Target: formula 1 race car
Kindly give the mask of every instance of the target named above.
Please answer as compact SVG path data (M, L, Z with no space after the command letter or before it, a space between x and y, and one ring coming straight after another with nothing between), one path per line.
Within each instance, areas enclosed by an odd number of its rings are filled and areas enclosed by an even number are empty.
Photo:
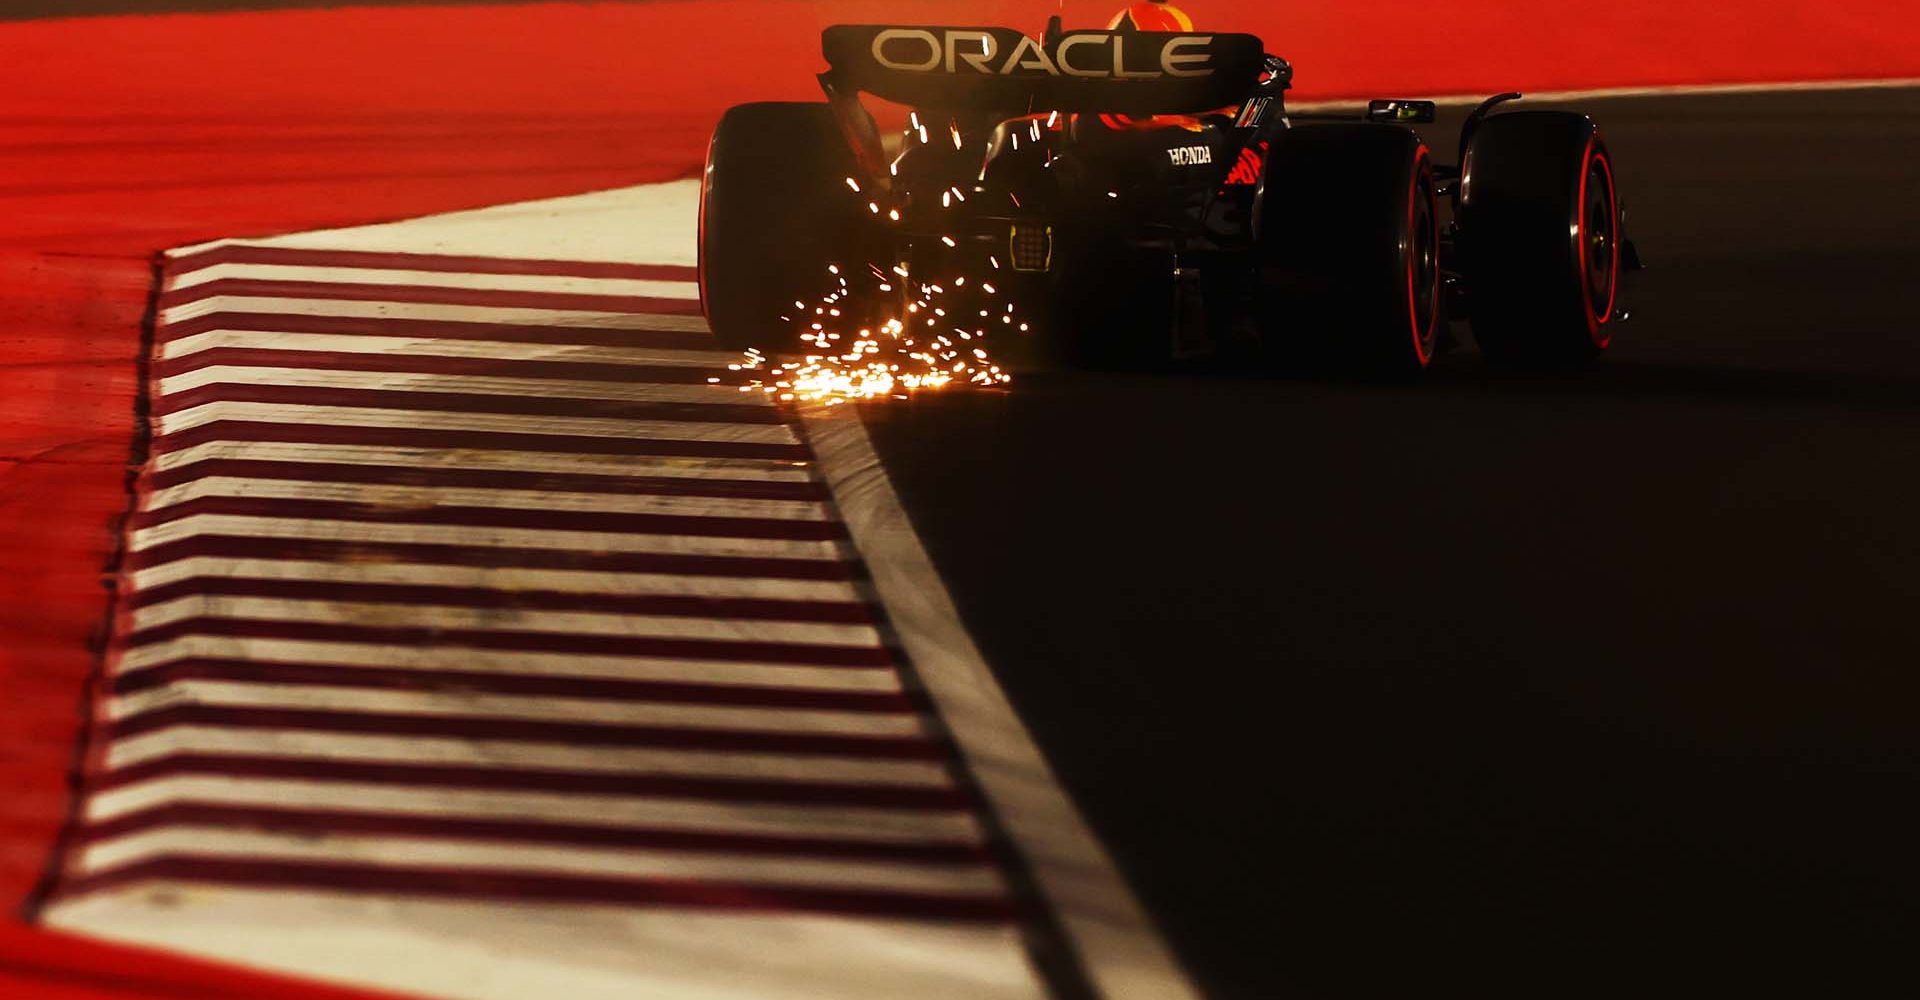
M1483 102L1463 125L1461 166L1440 165L1413 126L1434 120L1432 102L1380 99L1353 116L1290 113L1284 102L1293 69L1250 34L1063 29L1056 16L1039 39L1005 28L842 25L823 32L825 102L741 104L726 112L712 138L701 194L699 274L705 313L719 341L732 348L791 352L818 308L800 300L826 267L914 277L877 286L907 297L943 275L1027 304L1042 335L1078 358L1133 363L1250 349L1269 356L1321 358L1380 376L1418 372L1445 343L1448 319L1467 319L1483 353L1497 362L1539 368L1576 367L1598 356L1626 315L1623 274L1636 267L1606 143L1587 116L1559 111L1499 109L1512 93ZM859 94L913 108L900 135L887 140ZM999 303L949 300L954 316L1001 318Z

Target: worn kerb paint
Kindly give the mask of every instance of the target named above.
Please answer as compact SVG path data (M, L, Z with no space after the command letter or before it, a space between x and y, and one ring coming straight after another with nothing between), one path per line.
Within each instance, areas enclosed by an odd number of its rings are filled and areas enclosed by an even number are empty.
M836 491L845 480L823 464L797 412L739 388L706 332L678 229L610 239L631 206L655 218L686 184L550 202L549 212L485 211L336 233L205 245L170 254L163 269L148 392L153 447L129 519L121 605L95 718L81 818L46 917L66 929L360 984L450 995L519 996L530 977L575 996L622 995L645 983L679 996L715 996L744 982L766 997L1040 997L1050 992L1026 942L1062 933L1099 994L1183 997L1188 987L1001 702L985 717L968 692L993 685L985 671L907 671ZM1009 775L979 755L981 740L1019 750L1021 799L1006 796ZM1075 911L1092 906L1138 936L1122 943ZM1055 842L1006 845L1003 830L1033 832L1037 820ZM923 615L901 607L919 645ZM1072 893L1049 869L1075 869ZM807 944L769 950L770 934Z

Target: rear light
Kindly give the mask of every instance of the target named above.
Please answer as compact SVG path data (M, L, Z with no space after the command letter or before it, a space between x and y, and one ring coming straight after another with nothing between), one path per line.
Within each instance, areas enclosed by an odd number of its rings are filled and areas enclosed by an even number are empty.
M1050 267L1053 240L1051 226L1038 223L1014 223L1011 227L1009 242L1009 253L1013 269L1017 271L1035 272L1046 271Z

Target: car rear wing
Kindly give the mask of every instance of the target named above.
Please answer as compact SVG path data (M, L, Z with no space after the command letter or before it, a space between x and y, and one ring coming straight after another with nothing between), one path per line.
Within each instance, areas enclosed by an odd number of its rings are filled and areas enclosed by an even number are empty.
M821 79L831 92L865 92L882 99L921 108L1023 112L1047 110L1144 115L1193 113L1241 103L1254 87L1266 64L1262 40L1248 34L1184 32L1049 31L1043 40L1006 28L862 25L838 25L824 30L821 45L830 69Z

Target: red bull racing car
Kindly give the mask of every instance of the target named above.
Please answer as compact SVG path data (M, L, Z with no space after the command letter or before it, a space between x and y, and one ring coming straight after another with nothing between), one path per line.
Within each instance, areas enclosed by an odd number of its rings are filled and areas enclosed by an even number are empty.
M1578 113L1508 108L1516 93L1490 98L1471 113L1460 136L1461 164L1440 164L1415 127L1434 120L1432 102L1380 99L1352 116L1292 113L1285 104L1293 69L1250 34L1142 30L1124 16L1111 30L1064 30L1056 16L1039 38L1006 28L844 25L823 32L822 103L751 103L728 110L712 136L700 202L700 282L707 320L723 345L777 353L796 347L824 266L872 275L877 288L910 298L912 284L956 279L1024 304L1037 336L1075 358L1132 363L1249 350L1271 357L1327 359L1380 375L1416 373L1446 344L1448 320L1467 320L1482 352L1495 362L1532 367L1578 367L1604 351L1626 313L1623 278L1637 267L1607 146L1592 119ZM860 95L913 109L900 133L885 137ZM980 317L999 318L999 299L978 303Z

